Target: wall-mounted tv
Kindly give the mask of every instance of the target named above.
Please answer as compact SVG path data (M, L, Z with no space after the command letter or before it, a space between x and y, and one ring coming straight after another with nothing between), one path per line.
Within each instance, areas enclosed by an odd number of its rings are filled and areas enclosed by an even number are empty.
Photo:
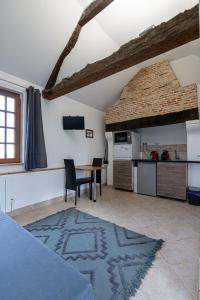
M84 116L63 116L63 129L66 130L84 130L85 128Z

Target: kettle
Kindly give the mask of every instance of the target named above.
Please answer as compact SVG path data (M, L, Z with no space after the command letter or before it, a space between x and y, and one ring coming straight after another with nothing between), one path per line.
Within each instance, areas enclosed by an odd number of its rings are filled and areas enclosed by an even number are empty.
M156 151L151 151L151 159L154 160L158 160L158 152Z
M169 160L169 154L168 150L163 150L162 154L161 155L161 160Z

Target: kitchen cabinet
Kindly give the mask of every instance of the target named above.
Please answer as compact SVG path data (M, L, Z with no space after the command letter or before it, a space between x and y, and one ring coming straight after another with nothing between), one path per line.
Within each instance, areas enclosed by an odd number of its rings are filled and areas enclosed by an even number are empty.
M133 191L133 164L132 160L114 160L113 163L113 184L114 188L116 188Z
M186 200L186 196L187 176L187 165L186 163L162 162L158 162L157 165L157 195L160 196L178 199L181 200Z
M154 162L138 162L137 173L137 189L138 193L146 195L156 196L156 163Z

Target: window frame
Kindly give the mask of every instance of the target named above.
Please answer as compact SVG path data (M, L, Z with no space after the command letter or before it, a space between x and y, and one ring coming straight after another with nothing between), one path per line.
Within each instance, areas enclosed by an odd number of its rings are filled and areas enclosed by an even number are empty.
M0 165L10 164L15 163L20 163L21 161L21 98L19 93L13 92L0 88L0 95L7 97L14 98L15 100L15 109L14 113L15 117L15 128L14 126L15 134L15 142L10 144L15 144L15 157L13 158L6 158L0 159ZM3 126L0 128L8 128L5 119L5 127ZM10 143L6 143L6 136L4 142L0 144L8 144ZM0 111L5 112L10 112L5 109L6 110L0 110Z

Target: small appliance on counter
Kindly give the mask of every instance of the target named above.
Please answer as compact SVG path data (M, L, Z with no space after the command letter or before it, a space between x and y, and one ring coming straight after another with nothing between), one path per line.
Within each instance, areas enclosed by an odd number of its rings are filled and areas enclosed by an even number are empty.
M121 132L114 132L114 137L113 156L114 160L119 160L124 159L126 160L139 159L140 147L140 134L136 132L130 131L123 131Z
M162 154L161 155L161 160L165 160L163 161L168 160L169 160L169 154L168 150L163 150Z
M160 158L158 156L158 152L156 151L151 151L151 159L156 161Z

